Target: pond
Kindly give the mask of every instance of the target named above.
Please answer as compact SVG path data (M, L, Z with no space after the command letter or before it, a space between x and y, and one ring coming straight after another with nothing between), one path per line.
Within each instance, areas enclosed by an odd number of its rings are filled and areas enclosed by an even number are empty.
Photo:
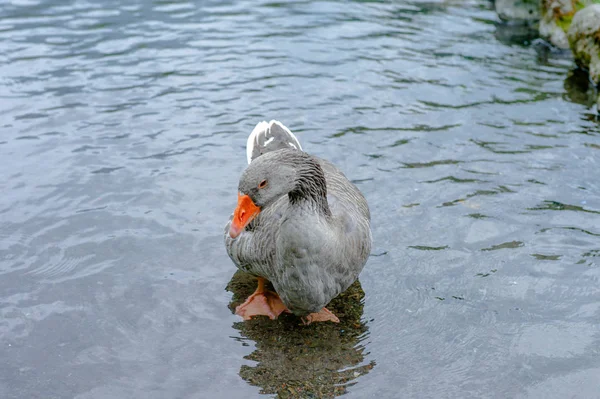
M0 7L0 189L0 398L192 398L331 397L345 393L347 398L457 397L590 398L600 391L600 130L594 107L594 90L567 54L550 49L530 30L501 24L490 1L219 1L11 0ZM305 150L334 162L363 191L371 207L374 248L358 283L331 305L343 322L302 326L292 316L243 322L231 311L253 288L253 281L236 269L223 248L223 229L236 204L238 179L246 164L245 139L259 121L279 119L297 135Z

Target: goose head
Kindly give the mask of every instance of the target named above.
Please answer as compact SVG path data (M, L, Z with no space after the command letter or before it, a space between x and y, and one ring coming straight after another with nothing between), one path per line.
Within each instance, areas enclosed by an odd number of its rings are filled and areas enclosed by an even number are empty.
M283 149L264 154L252 161L240 178L238 189L238 203L234 213L229 232L230 237L236 238L259 213L282 196L287 194L295 189L297 184L297 171L302 159L309 156L297 150Z

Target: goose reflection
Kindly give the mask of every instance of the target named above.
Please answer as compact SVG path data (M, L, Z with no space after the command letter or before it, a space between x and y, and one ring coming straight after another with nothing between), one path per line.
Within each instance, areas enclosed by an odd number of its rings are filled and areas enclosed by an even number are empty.
M364 292L361 287L360 282L356 282L327 306L340 318L340 323L321 322L303 326L298 317L284 313L275 321L261 316L245 322L241 321L232 324L240 333L241 341L253 340L257 349L245 358L257 362L254 366L242 365L239 376L252 385L260 387L263 394L276 394L281 398L312 397L329 398L345 394L348 386L355 384L358 377L367 373L375 366L375 361L365 363L366 349L361 343L368 335L368 328L362 320ZM234 294L229 307L231 311L253 292L256 285L255 278L239 270L233 276L226 289Z

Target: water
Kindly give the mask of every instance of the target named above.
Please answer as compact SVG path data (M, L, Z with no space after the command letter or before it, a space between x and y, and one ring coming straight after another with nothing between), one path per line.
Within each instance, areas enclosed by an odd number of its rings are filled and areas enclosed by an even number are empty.
M600 128L592 109L594 92L568 55L547 50L530 31L500 25L489 1L288 2L232 2L12 0L0 6L0 357L0 398L210 398L315 397L346 393L348 398L449 397L590 398L600 396ZM334 161L363 190L371 206L375 250L356 287L331 306L342 316L342 324L301 327L291 318L243 323L230 310L254 287L229 261L222 242L223 227L236 203L237 180L245 165L245 139L257 121L279 118L297 134L307 151Z

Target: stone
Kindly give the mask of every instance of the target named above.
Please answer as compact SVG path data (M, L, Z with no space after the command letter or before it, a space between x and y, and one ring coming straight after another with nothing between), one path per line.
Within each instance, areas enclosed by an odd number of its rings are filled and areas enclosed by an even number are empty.
M503 21L537 21L540 17L540 0L495 0L495 8L498 15Z
M576 62L579 67L588 70L590 78L596 85L600 85L600 4L593 4L576 13L572 20L568 33L568 41Z
M540 35L548 40L555 46L564 49L569 49L569 44L567 34L573 18L577 12L595 3L600 3L600 0L541 0L541 17L539 29Z

